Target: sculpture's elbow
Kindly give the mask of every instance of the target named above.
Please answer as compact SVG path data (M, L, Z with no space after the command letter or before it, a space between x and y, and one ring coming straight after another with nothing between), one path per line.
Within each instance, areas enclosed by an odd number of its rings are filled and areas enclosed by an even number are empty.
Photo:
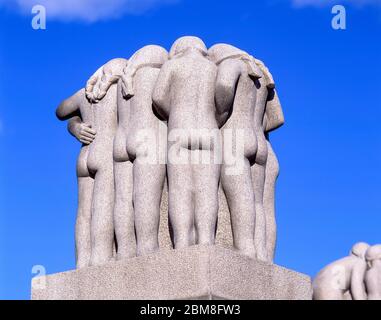
M277 120L278 120L275 125L275 129L277 129L281 127L285 124L285 119L284 114L281 108L280 109L279 115Z
M168 119L168 114L167 110L163 107L165 105L161 103L163 102L159 100L155 100L154 102L153 100L153 110L156 115L161 119L166 120Z
M221 114L228 112L231 107L232 104L234 99L235 88L230 83L222 81L219 81L216 86L216 99L217 111L220 115Z
M66 115L64 111L65 107L65 102L62 102L56 110L56 116L59 120L64 121Z

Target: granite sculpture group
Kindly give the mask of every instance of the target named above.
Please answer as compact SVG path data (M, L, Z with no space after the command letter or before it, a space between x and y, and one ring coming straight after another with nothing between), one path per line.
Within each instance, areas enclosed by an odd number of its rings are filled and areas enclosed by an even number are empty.
M274 203L275 183L280 169L269 140L269 133L284 124L284 119L272 75L262 62L242 50L227 44L218 44L208 49L201 39L194 37L182 37L174 43L169 53L161 46L149 45L139 50L129 59L113 59L97 70L85 87L61 103L56 112L59 120L69 120L68 129L82 144L77 164L78 190L78 207L76 227L76 246L77 268L103 265L113 260L121 260L150 254L159 250L159 238L160 218L167 213L173 248L179 249L197 245L215 245L219 215L219 190L221 186L228 205L234 248L243 255L266 262L273 262L276 238ZM168 212L163 214L160 210L164 189L168 189Z
M98 69L83 88L60 104L56 112L59 120L68 120L68 131L82 143L77 163L78 203L76 226L76 252L77 270L46 277L46 283L41 290L36 279L32 286L32 299L179 299L218 298L229 299L288 299L345 300L381 299L381 247L360 243L354 246L350 256L333 263L319 273L312 284L311 278L273 264L276 241L276 227L274 197L279 164L269 140L269 133L283 125L284 117L272 75L264 63L246 52L227 44L217 44L208 49L201 39L194 37L183 37L175 41L169 52L157 45L144 46L128 59L120 58L111 60Z

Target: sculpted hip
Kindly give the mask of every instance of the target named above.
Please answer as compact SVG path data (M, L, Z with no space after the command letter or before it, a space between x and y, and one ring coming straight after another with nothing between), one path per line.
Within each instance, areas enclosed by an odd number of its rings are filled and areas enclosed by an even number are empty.
M96 140L90 145L87 160L87 166L90 172L95 172L102 168L112 166L113 160L113 140L107 140L99 141Z
M128 156L126 144L127 136L124 130L125 129L119 128L117 131L114 141L113 148L113 158L115 162L124 162L129 160L129 156Z
M231 128L227 125L222 131L224 150L224 152L231 152L236 156L240 156L236 153L242 153L244 157L248 159L252 163L254 162L256 155L258 151L258 144L257 137L253 129L248 127L244 128Z
M80 153L77 160L76 170L77 174L77 177L89 177L90 175L89 170L87 165L89 150L89 146L83 146L80 151Z
M257 134L258 148L255 158L255 163L262 166L266 164L268 156L268 152L267 141L263 133L263 132Z

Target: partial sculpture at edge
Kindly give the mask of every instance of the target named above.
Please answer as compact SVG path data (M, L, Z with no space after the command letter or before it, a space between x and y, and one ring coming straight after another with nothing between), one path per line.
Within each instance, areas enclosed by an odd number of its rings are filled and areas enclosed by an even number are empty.
M381 300L381 245L370 246L366 243L361 242L354 245L349 256L334 262L330 264L318 273L313 282L313 296L314 300Z

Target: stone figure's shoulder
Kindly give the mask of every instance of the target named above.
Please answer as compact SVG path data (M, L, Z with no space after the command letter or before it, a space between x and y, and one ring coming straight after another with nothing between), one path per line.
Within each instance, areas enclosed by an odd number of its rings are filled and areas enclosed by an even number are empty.
M75 103L79 104L83 104L88 103L86 96L85 88L82 88L73 94L68 100L71 99L69 100L75 101Z
M219 74L226 75L230 75L235 74L238 72L243 72L248 74L248 70L246 64L240 59L228 59L219 64L218 69Z
M86 97L86 90L85 88L81 88L81 89L77 91L76 95L80 96L81 97Z

